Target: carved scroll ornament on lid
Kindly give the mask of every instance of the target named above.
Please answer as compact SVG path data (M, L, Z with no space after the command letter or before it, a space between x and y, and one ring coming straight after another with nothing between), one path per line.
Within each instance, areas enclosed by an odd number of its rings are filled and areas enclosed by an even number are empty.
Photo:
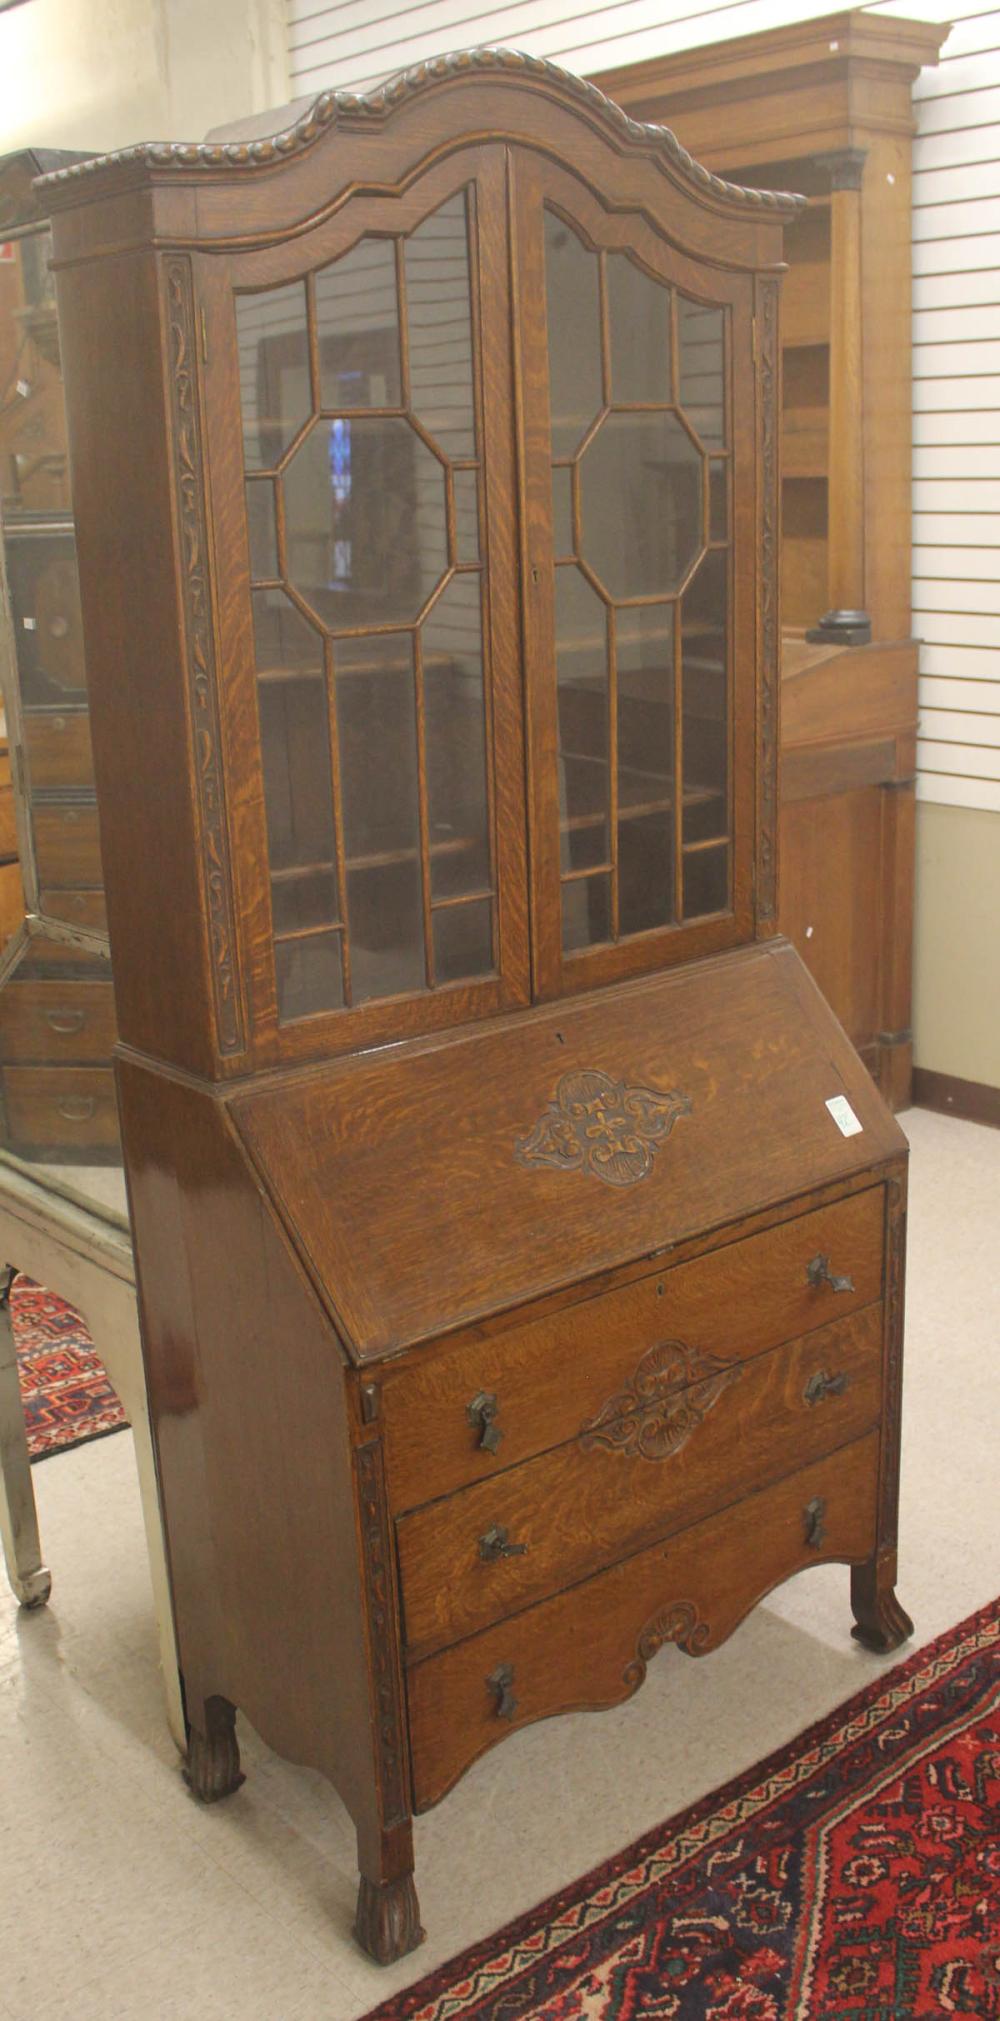
M582 1069L563 1075L550 1102L532 1130L515 1144L515 1157L522 1166L547 1165L563 1171L587 1173L617 1187L628 1187L647 1177L652 1169L655 1150L668 1138L678 1120L692 1111L691 1098L683 1093L627 1084L598 1069Z

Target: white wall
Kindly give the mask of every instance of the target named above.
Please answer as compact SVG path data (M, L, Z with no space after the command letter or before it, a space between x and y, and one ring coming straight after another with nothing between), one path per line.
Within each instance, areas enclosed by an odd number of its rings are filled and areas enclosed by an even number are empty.
M142 139L200 139L211 125L241 117L289 96L284 0L26 0L24 5L0 13L0 153L28 145L105 150Z

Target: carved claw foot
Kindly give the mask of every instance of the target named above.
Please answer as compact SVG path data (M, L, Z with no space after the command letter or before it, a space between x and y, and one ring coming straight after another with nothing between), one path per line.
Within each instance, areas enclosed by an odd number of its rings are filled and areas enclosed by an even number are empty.
M423 1941L425 1933L420 1923L419 1906L412 1872L395 1880L379 1884L361 1875L354 1932L360 1947L378 1964L387 1965L397 1961L413 1950Z
M216 1802L234 1792L244 1782L235 1730L235 1707L220 1696L207 1701L204 1711L204 1732L192 1723L189 1728L187 1759L183 1774L193 1795L203 1803Z
M891 1653L913 1634L913 1623L897 1598L895 1591L895 1563L893 1559L873 1560L852 1570L851 1596L856 1625L852 1630L853 1637L868 1649L881 1654Z

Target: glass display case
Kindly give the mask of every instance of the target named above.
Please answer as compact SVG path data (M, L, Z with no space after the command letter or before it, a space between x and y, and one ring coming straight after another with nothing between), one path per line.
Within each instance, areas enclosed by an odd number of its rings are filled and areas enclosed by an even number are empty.
M31 189L34 176L80 158L29 149L0 160L0 514L3 592L0 670L10 749L23 894L23 920L0 956L0 1149L27 1164L44 1163L49 1185L67 1168L67 1184L79 1191L86 1167L95 1168L97 1192L121 1195L110 1172L121 1160L111 1060L115 1017L104 902L58 327L49 226Z

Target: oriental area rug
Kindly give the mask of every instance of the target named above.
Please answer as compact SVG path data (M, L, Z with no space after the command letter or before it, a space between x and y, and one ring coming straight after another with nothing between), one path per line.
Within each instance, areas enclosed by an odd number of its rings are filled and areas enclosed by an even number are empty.
M365 2021L895 2021L922 2016L1000 2017L1000 1605L998 1601L897 1666L786 1747L456 1960L373 2009Z
M10 1296L11 1314L30 1459L35 1461L123 1429L127 1422L120 1402L110 1383L82 1318L71 1306L21 1273L14 1278Z

